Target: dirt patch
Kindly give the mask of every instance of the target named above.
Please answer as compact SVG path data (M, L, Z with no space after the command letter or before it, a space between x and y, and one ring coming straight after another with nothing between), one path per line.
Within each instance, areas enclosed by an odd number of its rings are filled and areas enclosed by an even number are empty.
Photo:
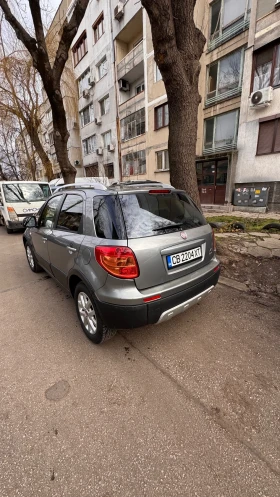
M274 258L252 257L249 255L236 252L236 247L237 241L225 238L217 241L217 254L221 262L222 272L221 271L222 276L236 280L246 284L250 292L257 295L262 294L269 294L272 296L280 296L277 292L277 286L280 282L280 262L279 258Z

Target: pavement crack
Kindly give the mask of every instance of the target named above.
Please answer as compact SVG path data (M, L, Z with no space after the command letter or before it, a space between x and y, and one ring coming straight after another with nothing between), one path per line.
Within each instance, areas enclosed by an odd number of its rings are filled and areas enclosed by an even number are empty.
M217 408L209 407L198 397L192 394L192 392L185 387L154 359L147 355L123 334L119 332L123 339L135 350L154 366L155 369L176 386L177 391L186 398L191 401L200 409L204 412L206 416L210 418L221 428L236 441L243 445L253 456L265 464L270 471L279 479L280 471L271 464L262 453L247 440L241 437L233 430L231 426L220 417L220 413Z

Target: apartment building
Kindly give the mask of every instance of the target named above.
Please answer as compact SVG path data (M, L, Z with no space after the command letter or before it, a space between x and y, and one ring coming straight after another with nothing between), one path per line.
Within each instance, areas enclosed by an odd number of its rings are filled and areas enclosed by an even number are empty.
M112 23L110 3L108 0L99 0L90 2L72 45L72 58L74 69L74 74L78 89L78 104L80 131L80 137L82 149L82 162L86 176L106 176L110 181L119 180L120 176L118 150L118 128L115 83L115 64L112 31Z
M257 0L252 2L252 10L248 46L245 56L242 99L241 103L239 132L237 145L238 149L238 157L235 174L235 186L242 188L252 186L256 187L260 193L263 188L269 187L269 195L268 204L271 209L280 211L280 85L280 2L276 0Z
M77 176L84 176L84 170L83 170L79 124L78 107L78 92L76 83L73 72L72 60L70 56L66 64L61 83L61 89L66 113L67 123L67 128L69 132L69 139L67 145L69 159L71 163L77 170ZM52 163L54 176L58 178L61 177L61 171L56 156L54 144L54 134L51 108L44 89L42 89L42 104L40 108L40 116L41 120L40 133L41 142ZM52 54L55 54L61 28L66 17L70 17L73 6L73 1L69 0L62 0L57 10L47 34L46 40L50 55L52 59Z

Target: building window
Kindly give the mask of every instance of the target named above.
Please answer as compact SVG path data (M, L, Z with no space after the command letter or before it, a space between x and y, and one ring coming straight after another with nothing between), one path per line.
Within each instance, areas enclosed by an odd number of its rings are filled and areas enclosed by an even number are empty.
M168 150L163 150L156 153L156 164L157 170L169 170L169 157Z
M145 149L141 151L133 152L126 155L122 157L123 174L124 176L137 175L145 174L146 172L146 154Z
M48 109L45 114L45 120L47 124L51 122L52 120L52 113L51 109Z
M83 90L88 89L89 87L88 81L90 74L90 69L88 68L81 76L78 80L79 97L80 96L82 96Z
M247 19L251 9L251 0L218 0L211 5L210 25L210 42L211 42L225 34L225 41L238 34L240 25ZM214 46L210 48L215 48L215 44Z
M143 108L131 114L125 118L121 120L121 135L122 141L126 141L141 135L145 133L145 108Z
M256 52L255 51L253 62L253 71L254 75L253 84L253 91L257 91L263 88L271 86L276 86L280 85L280 46L279 41L277 45L271 45Z
M87 47L87 39L86 30L81 36L74 46L72 50L73 51L74 65L75 67L79 62L83 57L84 57L88 50Z
M162 105L155 108L155 128L156 130L169 125L169 114L168 103L166 103Z
M50 132L48 135L49 143L51 146L54 145L54 132Z
M104 32L104 17L103 13L102 13L93 25L94 37L94 41L95 43L100 39Z
M136 95L144 91L145 87L144 82L136 86L135 91Z
M88 138L82 141L83 147L83 151L84 155L87 155L91 153L95 152L96 146L96 137L97 136L93 135Z
M155 64L155 81L157 82L161 80L162 80L162 76L160 71L156 63Z
M215 150L219 149L224 150L230 150L236 148L237 136L237 132L239 112L238 109L230 112L216 116L212 118L205 120L205 126L204 149L207 151Z
M110 104L109 95L103 98L103 99L99 101L100 109L101 116L102 116L108 113L109 111Z
M108 163L110 164L104 164L104 166L105 176L109 179L113 179L114 177L114 167L113 163Z
M81 127L83 127L88 124L88 123L93 122L94 118L93 103L92 103L86 107L81 111L80 112L80 117Z
M86 177L99 177L99 170L98 163L95 163L88 166L85 166L85 169Z
M276 153L280 153L280 115L278 119L273 119L261 122L260 121L259 128L259 133L257 151L257 155L262 155Z
M98 65L97 67L98 69L98 76L100 80L102 78L107 74L108 70L108 62L106 57L106 55Z
M229 55L219 60L212 64L208 68L208 77L207 100L221 97L225 94L229 92L234 92L234 90L241 88L242 70L243 53L243 49L232 53Z
M110 146L111 140L111 131L107 131L106 133L102 134L103 146L103 148L107 148L108 146L109 144Z

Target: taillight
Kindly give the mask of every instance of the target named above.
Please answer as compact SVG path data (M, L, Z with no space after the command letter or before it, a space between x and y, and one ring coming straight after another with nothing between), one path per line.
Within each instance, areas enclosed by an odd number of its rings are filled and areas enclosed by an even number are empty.
M7 207L8 212L10 220L18 220L18 217L13 207Z
M127 247L123 247L117 246L113 247L109 246L97 246L95 249L95 253L96 261L110 274L118 278L131 279L137 278L139 275L139 270L137 261L135 255L131 249Z
M213 251L216 252L216 241L214 231L212 228L212 239Z

